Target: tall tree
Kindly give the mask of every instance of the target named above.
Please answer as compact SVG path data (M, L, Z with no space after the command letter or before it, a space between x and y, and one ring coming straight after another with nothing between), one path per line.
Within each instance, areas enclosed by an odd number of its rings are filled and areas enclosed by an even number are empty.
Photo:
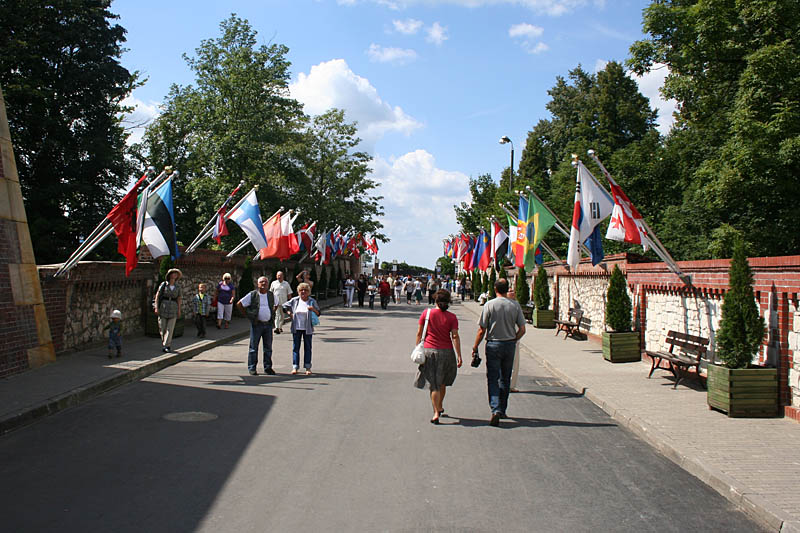
M109 12L110 0L0 0L0 80L7 104L9 124L14 144L17 165L36 259L41 263L62 261L93 228L112 207L135 170L124 156L127 135L119 118L125 110L121 102L134 88L138 79L119 63L126 30L113 22L119 17Z

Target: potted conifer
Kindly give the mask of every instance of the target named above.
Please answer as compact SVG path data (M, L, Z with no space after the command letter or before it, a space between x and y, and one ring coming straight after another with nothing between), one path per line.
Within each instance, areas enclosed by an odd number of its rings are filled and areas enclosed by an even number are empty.
M765 324L759 313L752 287L753 281L743 242L739 238L735 244L729 272L729 291L725 294L719 328L715 340L716 357L722 364L708 364L707 397L709 407L723 411L730 417L772 417L778 414L778 376L776 368L752 366L753 357L758 351L763 339Z
M473 270L472 275L472 282L473 300L477 301L479 297L482 292L481 279L479 274L477 270Z
M518 268L515 285L515 296L523 311L526 321L532 321L532 309L528 304L530 300L530 292L526 277L525 269L521 268Z
M532 313L531 319L535 328L555 328L554 317L554 310L549 309L551 299L550 295L548 275L544 267L540 266L535 277L534 284L533 296L535 307Z
M627 292L626 280L621 270L615 264L609 283L607 292L605 324L611 331L604 331L602 337L602 345L603 357L607 360L614 363L622 362L641 361L640 335L638 331L631 331L632 313L632 304Z
M494 285L496 281L496 273L494 268L492 268L491 273L488 280L488 288L487 286L488 298L486 299L492 299L496 297L496 293L495 290Z

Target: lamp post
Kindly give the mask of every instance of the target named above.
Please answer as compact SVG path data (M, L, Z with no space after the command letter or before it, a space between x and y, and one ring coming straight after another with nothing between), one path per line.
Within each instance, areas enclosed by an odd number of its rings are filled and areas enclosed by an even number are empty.
M502 144L511 143L511 162L510 171L509 190L513 192L514 172L514 148L513 143L508 136L504 136L499 139L499 143Z

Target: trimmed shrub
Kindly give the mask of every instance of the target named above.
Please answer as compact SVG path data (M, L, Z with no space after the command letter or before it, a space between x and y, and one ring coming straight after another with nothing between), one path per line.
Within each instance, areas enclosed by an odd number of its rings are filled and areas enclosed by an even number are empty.
M622 272L616 264L611 276L607 293L605 323L610 327L613 332L627 332L631 330L631 322L632 306L630 298L627 293L626 280Z
M522 268L518 268L515 286L515 293L516 299L522 307L526 306L530 300L530 292L526 277L526 271Z
M549 282L547 272L543 266L540 266L535 277L533 295L536 309L541 310L545 310L549 309L550 301Z

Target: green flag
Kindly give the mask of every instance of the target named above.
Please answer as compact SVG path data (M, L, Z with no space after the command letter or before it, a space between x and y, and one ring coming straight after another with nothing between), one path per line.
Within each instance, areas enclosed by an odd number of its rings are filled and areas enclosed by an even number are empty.
M546 233L552 228L556 221L555 217L551 214L547 207L533 195L530 195L528 199L528 224L527 229L528 233L527 246L525 252L524 266L527 271L532 271L537 267L535 258L536 250Z

